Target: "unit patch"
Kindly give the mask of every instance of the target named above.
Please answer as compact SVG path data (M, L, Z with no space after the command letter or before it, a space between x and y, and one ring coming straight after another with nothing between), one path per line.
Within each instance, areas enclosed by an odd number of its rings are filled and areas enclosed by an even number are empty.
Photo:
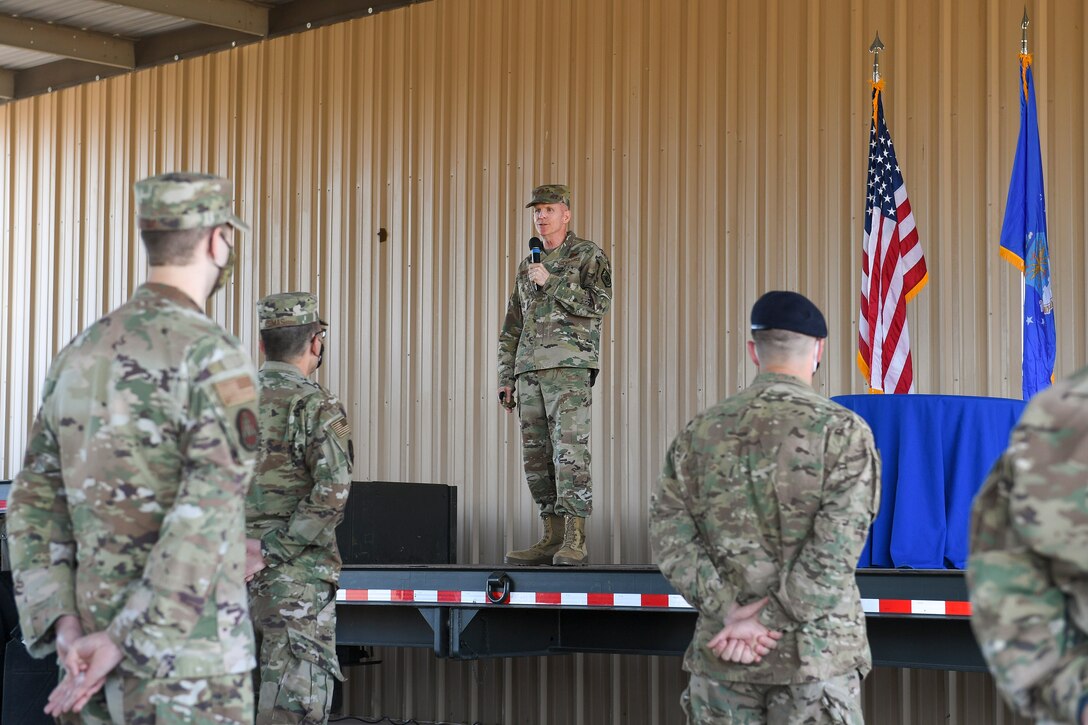
M253 410L248 408L244 408L238 412L236 419L236 426L241 444L246 450L253 451L258 448L260 441L260 433L257 417Z
M214 388L223 406L229 408L252 402L257 400L257 389L252 379L247 375L242 374L214 384Z

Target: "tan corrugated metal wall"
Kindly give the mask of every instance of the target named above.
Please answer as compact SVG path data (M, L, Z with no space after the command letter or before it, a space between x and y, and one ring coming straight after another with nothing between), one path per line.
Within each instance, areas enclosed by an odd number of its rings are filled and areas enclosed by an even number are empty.
M49 360L76 331L124 299L145 275L145 261L133 232L131 183L146 174L187 167L234 177L239 209L255 228L243 245L235 283L212 306L213 315L256 351L253 304L259 295L300 287L319 293L332 326L330 353L320 378L347 401L354 422L359 479L439 481L459 486L460 560L487 563L533 536L537 523L519 475L517 431L494 401L495 338L531 219L522 207L535 183L564 181L574 186L574 230L602 245L613 260L616 297L605 328L604 365L594 409L596 502L589 541L595 562L646 563L646 504L666 444L690 415L753 378L743 350L747 307L762 290L786 286L808 293L828 314L832 337L818 387L828 395L864 390L853 362L869 108L867 47L878 29L885 43L886 108L928 260L931 282L909 309L919 392L1013 396L1019 389L1019 279L995 254L1018 123L1016 61L1022 0L766 0L435 0L429 3L6 105L0 109L0 285L0 473L15 474ZM587 656L458 664L434 661L428 652L381 652L385 662L352 682L352 702L364 712L490 722L675 722L682 679L677 660ZM1029 1L1049 206L1061 377L1086 363L1086 7L1080 0ZM994 695L982 676L884 673L889 686L869 702L874 722L915 722L929 690L939 690L953 722L977 722L970 712L993 712Z

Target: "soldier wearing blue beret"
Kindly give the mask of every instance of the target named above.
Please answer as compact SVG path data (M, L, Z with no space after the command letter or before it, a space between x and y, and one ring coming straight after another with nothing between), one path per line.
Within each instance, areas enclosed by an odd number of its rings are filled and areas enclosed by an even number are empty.
M810 385L824 350L827 328L824 316L812 302L796 292L776 291L763 295L752 308L749 355L760 372L746 389L697 415L672 442L649 510L653 557L671 583L699 612L696 631L683 663L691 678L681 701L690 723L733 722L756 723L862 723L860 678L872 668L864 618L854 570L879 503L879 462L871 431L862 418L817 394Z

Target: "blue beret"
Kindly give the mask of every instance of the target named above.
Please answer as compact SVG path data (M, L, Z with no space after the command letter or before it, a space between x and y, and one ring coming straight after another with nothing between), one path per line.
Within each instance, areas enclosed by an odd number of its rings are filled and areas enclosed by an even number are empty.
M785 330L821 339L827 337L827 328L825 318L818 308L808 299L802 295L791 291L771 291L760 297L753 306L751 312L751 330L763 330L774 329Z

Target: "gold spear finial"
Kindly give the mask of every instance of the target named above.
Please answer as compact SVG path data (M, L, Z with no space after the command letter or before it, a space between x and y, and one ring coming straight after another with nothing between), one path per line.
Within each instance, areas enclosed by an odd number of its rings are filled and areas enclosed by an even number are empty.
M873 83L880 81L879 60L880 52L884 50L885 46L882 42L879 36L879 32L877 32L873 42L868 51L874 55L873 68Z
M1030 22L1025 5L1021 26L1022 33L1021 42L1021 54L1027 55L1028 51L1028 40L1027 33Z

